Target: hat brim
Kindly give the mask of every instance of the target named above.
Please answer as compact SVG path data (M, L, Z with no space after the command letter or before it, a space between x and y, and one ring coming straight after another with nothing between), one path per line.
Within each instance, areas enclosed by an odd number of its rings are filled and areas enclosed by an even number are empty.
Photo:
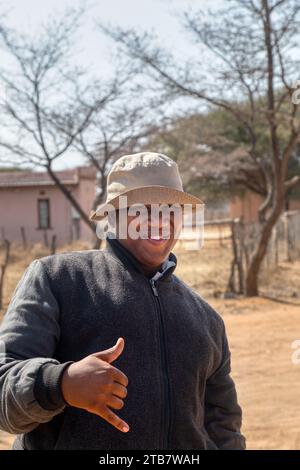
M96 210L91 212L90 219L94 221L101 220L105 217L107 213L114 209L118 209L131 206L134 204L142 204L146 205L153 204L178 204L182 205L189 204L194 208L198 205L204 205L204 202L197 197L183 191L178 190L169 187L157 185L138 187L124 192L99 206ZM127 196L127 203L125 207L122 203L120 207L119 200L120 196Z

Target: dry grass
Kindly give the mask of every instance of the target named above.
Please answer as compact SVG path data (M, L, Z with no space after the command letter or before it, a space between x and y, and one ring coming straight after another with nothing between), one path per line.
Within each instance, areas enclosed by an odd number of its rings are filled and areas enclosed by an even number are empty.
M293 263L283 263L271 272L264 272L261 278L261 289L264 296L277 297L276 301L266 298L251 298L224 299L218 298L226 286L229 272L230 250L225 247L221 248L217 243L209 242L198 252L175 250L178 257L177 274L200 293L224 318L229 338L232 354L232 369L244 415L243 431L246 436L249 449L300 449L300 413L299 374L300 366L293 365L291 361L291 344L298 336L300 313L299 287L300 283L300 261ZM6 308L13 290L24 270L31 260L48 254L43 246L37 246L32 250L25 253L14 248L11 263L8 269L4 295ZM0 448L9 448L12 439L9 435L0 432ZM84 249L85 245L64 246L61 251Z

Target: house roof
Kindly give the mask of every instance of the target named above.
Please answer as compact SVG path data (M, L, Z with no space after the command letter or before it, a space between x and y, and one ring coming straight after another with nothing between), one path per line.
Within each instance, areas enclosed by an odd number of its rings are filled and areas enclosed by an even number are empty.
M0 172L0 188L35 186L51 186L55 185L49 174L46 172L20 171L9 171L7 172ZM80 179L88 179L95 180L96 176L96 168L89 166L85 166L68 170L58 171L55 172L56 175L64 185L77 185Z

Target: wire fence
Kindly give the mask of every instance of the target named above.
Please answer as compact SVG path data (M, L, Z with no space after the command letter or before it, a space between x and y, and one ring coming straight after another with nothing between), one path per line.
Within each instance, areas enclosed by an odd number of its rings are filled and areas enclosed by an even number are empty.
M272 269L282 262L287 261L291 262L300 259L300 211L288 211L283 213L274 227L268 244L267 251L263 264L263 268L268 269ZM254 223L245 225L245 234L244 239L246 255L246 262L254 248L258 238L260 235L260 227L258 223Z
M245 282L245 274L248 268L251 256L255 249L261 233L261 224L254 222L245 224L241 218L231 219L205 220L203 233L204 245L208 245L224 247L230 247L232 251L232 257L230 275L227 290L231 292L244 292ZM269 270L273 269L281 262L291 262L300 259L300 210L296 211L288 211L283 213L274 227L267 248L267 252L262 264L262 270ZM195 233L188 230L180 242L189 249L200 249L202 245L199 240L195 239Z

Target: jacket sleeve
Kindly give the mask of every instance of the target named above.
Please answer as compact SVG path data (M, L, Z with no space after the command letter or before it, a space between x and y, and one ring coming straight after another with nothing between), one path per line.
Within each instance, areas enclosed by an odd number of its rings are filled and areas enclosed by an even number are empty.
M234 382L230 375L231 369L230 351L224 325L223 323L223 354L221 363L217 369L208 379L206 384L205 401L205 427L210 437L219 449L242 450L246 448L245 439L240 430L242 422L242 412L237 400L237 395Z
M16 288L0 328L0 428L8 432L18 434L31 431L41 423L48 422L65 408L66 404L63 399L60 387L60 380L64 369L70 362L61 364L53 357L60 334L59 321L59 306L51 290L49 281L44 264L39 260L34 260L26 270Z

